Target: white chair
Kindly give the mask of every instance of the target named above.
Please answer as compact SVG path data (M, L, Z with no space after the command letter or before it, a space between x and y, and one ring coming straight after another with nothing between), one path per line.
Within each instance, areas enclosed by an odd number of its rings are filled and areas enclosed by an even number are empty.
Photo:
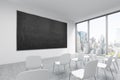
M50 80L50 72L48 70L44 69L35 69L37 70L33 70L25 71L20 73L16 76L16 80Z
M114 67L116 70L117 73L117 70L115 66L115 63L119 71L119 67L117 59L118 57L118 52L116 52L113 56L112 62ZM105 57L105 61L107 61L109 56L106 58Z
M117 59L118 59L118 53L120 52L116 52L113 57L113 61L112 59L113 65L115 62L118 69L119 71L119 67ZM114 67L115 67L115 66L114 65Z
M70 63L71 59L70 58L70 54L63 54L63 55L59 57L59 60L54 62L53 65L53 73L55 69L55 66L58 66L63 65L65 71L65 67L68 63L70 69Z
M26 59L26 68L27 70L32 69L43 68L42 60L40 56L28 56Z
M96 49L96 55L98 56L102 56L102 49L100 47Z
M77 64L79 62L81 62L83 67L84 63L84 54L82 53L76 53L76 54L75 58L70 59L76 63L76 67L78 67Z
M95 60L97 59L97 55L95 54L91 54L93 53L89 54L89 59L90 61Z
M101 63L99 62L97 66L99 70L99 68L100 68L104 70L105 75L106 75L106 72L105 72L108 68L109 69L114 79L114 77L112 71L110 67L112 62L113 57L111 56L107 59L109 60L105 63ZM107 78L107 77L106 76L106 78Z
M71 76L72 75L77 78L81 80L88 79L94 77L95 79L96 80L95 75L98 61L96 60L88 62L86 66L85 65L85 69L81 69L77 70L71 72L69 76L69 80L70 80Z
M83 50L84 55L85 54L88 54L89 52L89 44L87 43L85 43Z

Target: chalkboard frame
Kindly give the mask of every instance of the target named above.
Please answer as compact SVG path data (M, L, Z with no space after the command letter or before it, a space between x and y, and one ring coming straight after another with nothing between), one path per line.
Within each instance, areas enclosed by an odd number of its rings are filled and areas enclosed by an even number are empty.
M25 50L29 50L44 49L48 49L63 48L67 48L67 23L51 19L44 17L39 16L32 14L24 12L17 10L17 51Z

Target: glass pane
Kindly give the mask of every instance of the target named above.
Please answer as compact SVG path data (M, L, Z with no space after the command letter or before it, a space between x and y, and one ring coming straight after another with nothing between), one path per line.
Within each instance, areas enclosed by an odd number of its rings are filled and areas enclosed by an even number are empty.
M83 52L84 51L84 47L87 42L88 44L88 22L86 21L87 22L78 23L77 26L77 52Z
M90 20L90 41L89 39L90 47L90 53L98 54L99 55L107 53L106 52L106 17L104 16L105 17L101 17L96 19Z
M119 37L120 33L120 12L118 13L116 13L108 16L108 54L110 54L114 55L117 50L119 50L120 46L120 35Z

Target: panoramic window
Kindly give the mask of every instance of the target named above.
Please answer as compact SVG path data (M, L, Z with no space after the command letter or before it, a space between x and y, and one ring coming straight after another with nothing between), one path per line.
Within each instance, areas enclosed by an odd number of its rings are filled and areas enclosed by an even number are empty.
M85 45L88 43L88 22L86 21L87 22L78 23L77 26L77 34L76 32L77 36L77 52L83 52L84 50Z
M108 54L114 55L116 51L118 51L120 48L120 35L119 37L120 33L120 11L119 13L115 13L115 14L108 15Z
M81 52L81 51L85 53L89 54L93 53L91 54L104 55L102 54L114 55L116 53L120 53L120 36L119 38L120 30L120 12L115 12L117 13L107 14L105 16L91 19L87 20L84 22L78 23L77 26L77 52ZM118 57L120 57L120 54L118 54Z
M100 55L101 54L105 54L106 52L106 17L105 16L103 17L98 18L91 20L90 21L90 36L89 40L90 48L90 53L92 51L93 52L94 50L94 54L96 51L96 54Z

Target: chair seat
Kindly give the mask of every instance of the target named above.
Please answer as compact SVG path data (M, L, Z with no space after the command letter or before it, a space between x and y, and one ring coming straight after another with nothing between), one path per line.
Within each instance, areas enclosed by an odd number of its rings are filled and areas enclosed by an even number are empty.
M88 55L84 55L84 60L87 62L90 58L90 56Z
M90 56L88 55L84 55L84 58L90 58Z
M57 65L60 65L61 64L60 61L55 61L56 66Z
M62 63L59 61L55 61L55 65L66 65L68 63Z
M114 60L116 59L112 59L112 62L116 61Z
M78 70L72 71L72 75L73 75L78 78L83 79L84 75L84 71L86 71L84 69L80 69Z
M107 58L103 59L106 61L109 59Z
M74 58L71 60L77 62L78 60L78 58Z
M106 61L109 59L107 58L103 59ZM116 60L113 58L112 61L113 62Z
M102 68L106 69L104 68L106 68L106 64L102 63L98 63L97 66L97 67Z

